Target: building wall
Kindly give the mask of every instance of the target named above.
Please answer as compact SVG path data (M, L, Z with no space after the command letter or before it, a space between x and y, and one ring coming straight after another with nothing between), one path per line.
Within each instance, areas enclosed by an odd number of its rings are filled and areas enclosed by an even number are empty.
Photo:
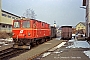
M76 34L76 28L72 28L72 34Z
M20 19L20 17L13 14L5 11L3 10L1 10L1 14L0 27L0 32L5 32L9 33L12 32L12 28L13 20L18 19L16 20Z
M18 19L20 19L20 17L11 13L10 13L6 11L2 10L1 6L2 4L1 5L2 1L3 0L0 0L0 32L5 32L9 33L12 32L12 28L13 20Z
M0 1L0 22L1 20L1 0Z
M89 37L90 35L90 0L86 0L86 36Z
M79 30L84 29L85 31L86 27L81 23L80 23L76 26L76 30Z
M3 12L2 10L1 15L0 27L1 25L0 30L0 31L9 33L12 32L12 28L13 20L17 19L21 19L20 18L13 15L9 13Z
M8 24L12 25L13 24L13 20L17 19L21 19L20 18L19 16L14 16L13 14L6 12L2 10L1 15L1 19L0 23Z
M7 16L11 16L10 15L3 12L1 13L3 16L1 16L1 20L0 23L9 24L12 25L13 19ZM5 14L5 15L4 15ZM6 15L6 16L5 16Z
M0 1L0 22L1 20L1 0ZM1 24L0 26L0 32L1 30Z

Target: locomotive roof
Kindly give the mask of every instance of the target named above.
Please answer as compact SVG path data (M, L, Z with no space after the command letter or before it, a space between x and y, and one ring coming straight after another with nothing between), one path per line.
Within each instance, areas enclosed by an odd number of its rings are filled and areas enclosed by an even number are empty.
M32 19L24 19L26 20L32 20L44 23L51 25L49 23L38 20ZM23 19L19 19L22 20L23 20ZM17 20L16 19L16 21L17 21Z
M61 26L61 28L66 27L72 28L72 26Z

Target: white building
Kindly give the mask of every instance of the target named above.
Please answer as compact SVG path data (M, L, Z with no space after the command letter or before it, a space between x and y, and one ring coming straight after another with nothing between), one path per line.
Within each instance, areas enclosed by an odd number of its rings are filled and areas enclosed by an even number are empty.
M89 37L90 37L90 0L83 0L83 6L86 6L86 14L85 18L86 22L86 36Z
M2 10L1 4L2 6L1 2L3 1L0 0L0 32L4 32L11 33L12 32L12 28L13 20L22 18L12 13L8 12L4 10Z

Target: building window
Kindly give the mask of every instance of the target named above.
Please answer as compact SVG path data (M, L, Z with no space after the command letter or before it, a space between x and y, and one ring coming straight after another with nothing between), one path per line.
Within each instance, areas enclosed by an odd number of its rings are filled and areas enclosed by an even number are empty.
M79 26L78 29L80 28Z
M10 18L12 17L8 15L8 18Z
M12 19L15 19L15 17L12 17Z
M3 14L1 15L6 17L7 15L2 13Z
M17 17L16 19L18 19Z
M9 24L8 29L11 30L12 28L11 24L10 26Z
M4 28L6 28L6 26L4 25L1 26Z
M10 29L12 26L9 26Z

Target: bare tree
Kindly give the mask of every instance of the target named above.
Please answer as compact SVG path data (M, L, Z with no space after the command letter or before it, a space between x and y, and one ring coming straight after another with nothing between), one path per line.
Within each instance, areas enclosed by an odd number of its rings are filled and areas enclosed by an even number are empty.
M31 19L35 19L36 17L35 18L36 15L33 9L27 9L23 15L25 17Z

